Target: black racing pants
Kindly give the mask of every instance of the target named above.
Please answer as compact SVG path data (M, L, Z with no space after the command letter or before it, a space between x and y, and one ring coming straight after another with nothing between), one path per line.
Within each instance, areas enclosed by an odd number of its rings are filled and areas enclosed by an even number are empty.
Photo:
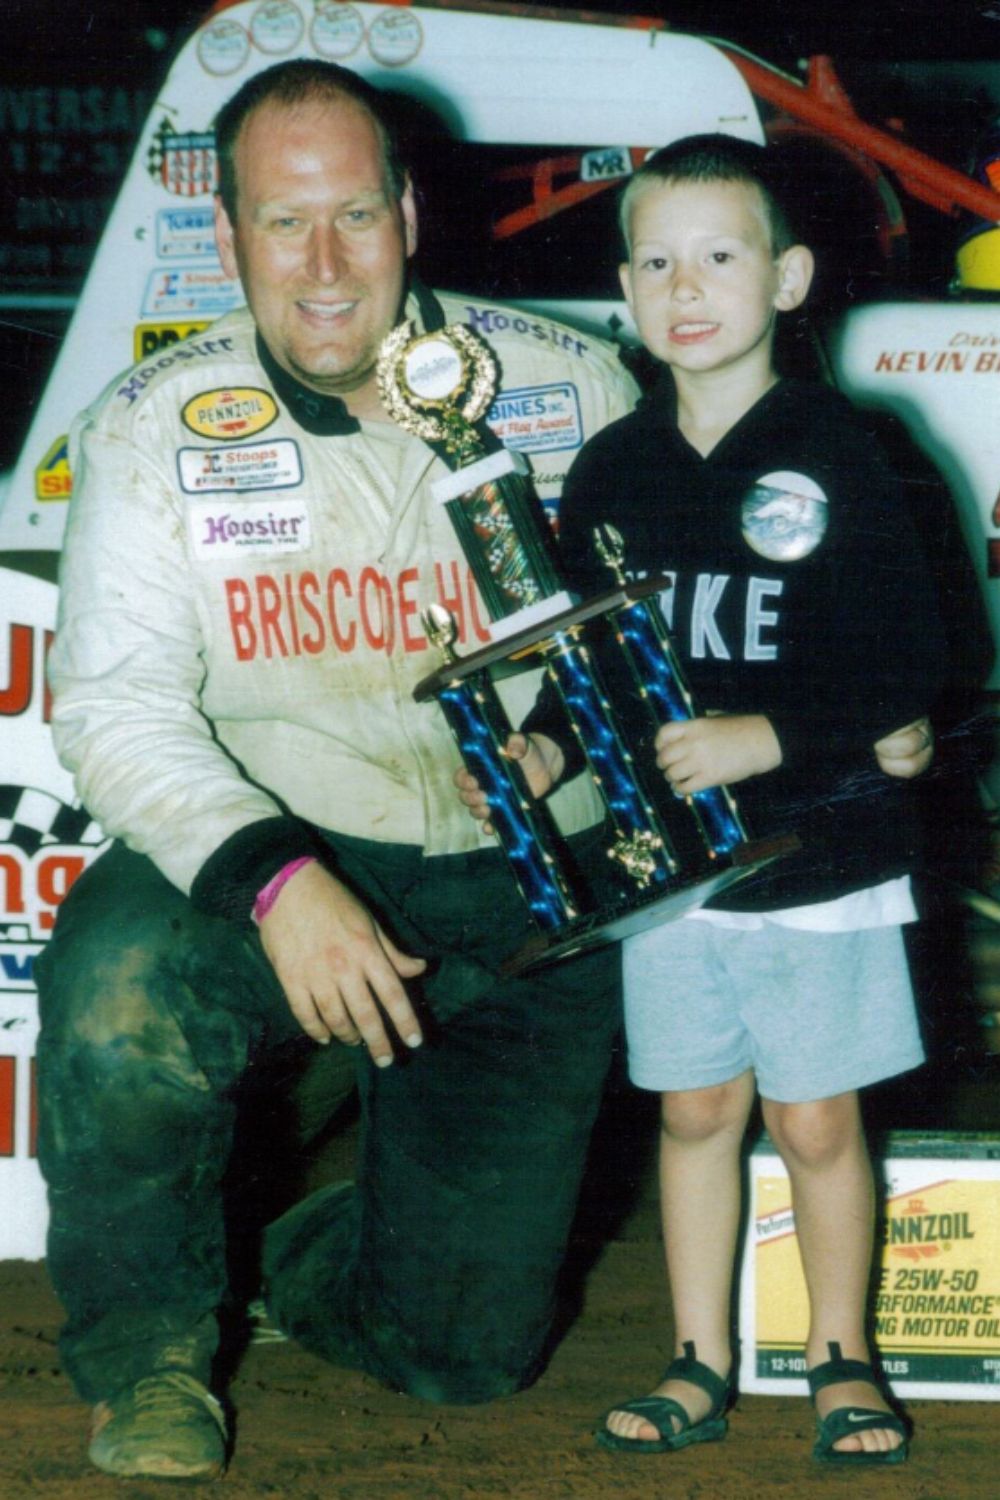
M536 1375L552 1316L556 1276L563 1258L589 1139L618 1023L618 952L608 948L513 982L494 979L495 966L528 935L523 906L498 851L427 859L416 849L330 837L339 874L369 903L403 949L435 960L414 996L431 1016L424 1046L382 1071L360 1049L337 1048L359 1071L363 1123L357 1185L311 1196L270 1227L264 1249L268 1304L285 1330L324 1357L362 1367L394 1387L435 1401L480 1401L521 1388ZM221 1187L232 1153L238 1086L265 1058L301 1037L253 929L202 916L143 858L114 845L73 887L37 969L43 1032L39 1040L40 1160L50 1193L49 1269L69 1317L60 1340L64 1365L85 1400L102 1400L158 1367L181 1365L207 1380L218 1339L216 1313L226 1293L226 1251Z

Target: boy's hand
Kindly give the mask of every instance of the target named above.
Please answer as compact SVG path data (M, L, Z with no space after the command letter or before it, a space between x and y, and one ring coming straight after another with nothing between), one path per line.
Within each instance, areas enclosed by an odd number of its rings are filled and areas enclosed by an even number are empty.
M770 721L764 715L714 715L708 717L668 723L661 726L655 740L656 762L678 795L687 795L719 785L726 785L775 769L781 764L782 754L779 742Z
M934 749L933 731L929 719L922 718L894 732L875 743L874 750L880 768L885 774L907 779L920 775L927 769L933 759Z
M515 733L510 736L503 751L511 759L520 762L530 790L534 797L544 797L556 784L562 775L565 763L563 754L559 747L546 736ZM474 818L482 822L487 833L495 831L489 821L490 810L486 793L472 773L462 766L455 773L453 779L461 800Z

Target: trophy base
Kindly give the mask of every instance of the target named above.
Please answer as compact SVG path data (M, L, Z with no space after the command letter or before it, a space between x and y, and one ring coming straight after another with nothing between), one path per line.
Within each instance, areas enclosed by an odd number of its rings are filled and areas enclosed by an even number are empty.
M503 977L514 977L625 938L667 921L672 921L701 906L712 897L763 868L777 858L797 851L802 845L796 835L750 842L736 849L731 863L701 880L695 880L645 904L633 908L606 907L580 916L552 931L536 933L501 965L500 972Z

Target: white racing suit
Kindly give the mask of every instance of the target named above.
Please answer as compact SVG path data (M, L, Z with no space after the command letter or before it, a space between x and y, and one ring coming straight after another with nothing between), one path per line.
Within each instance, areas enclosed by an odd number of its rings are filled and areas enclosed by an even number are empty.
M77 423L72 444L75 489L64 555L59 627L51 659L56 744L89 811L118 842L76 883L39 967L41 1158L52 1200L49 1267L70 1316L61 1342L65 1365L86 1399L103 1399L166 1363L208 1376L225 1288L226 1232L220 1199L241 1089L268 1057L308 1051L248 919L254 893L292 857L317 851L363 898L404 949L429 959L427 982L410 987L428 1028L425 1046L383 1072L356 1057L364 1111L357 1191L307 1199L268 1232L264 1264L272 1313L311 1348L430 1398L477 1401L526 1383L540 1363L589 1136L617 1024L617 956L605 951L530 980L496 982L498 962L527 936L527 918L503 860L459 803L451 781L459 756L436 703L416 704L412 688L437 666L419 612L436 599L453 611L464 650L483 641L486 616L447 515L428 489L443 465L422 442L383 424L353 424L339 403L298 386L273 363L244 309L121 377ZM581 442L632 405L635 388L609 347L543 317L416 290L406 308L422 327L467 321L490 341L503 372L490 423L531 461L541 496L552 501ZM560 793L566 833L594 823L594 796L583 778ZM521 679L516 689L527 707L536 685Z
M50 660L55 741L86 805L106 831L149 857L184 892L211 855L237 831L286 807L318 826L362 838L420 846L430 856L480 848L484 838L455 795L451 779L459 758L439 709L412 701L414 685L439 665L421 624L420 611L435 600L453 610L462 651L485 644L487 619L445 508L431 499L428 483L446 470L424 443L382 423L333 437L305 429L278 399L257 354L253 321L243 309L118 381L78 424L72 445L75 488L67 534L58 635ZM632 405L633 383L606 345L549 321L451 296L439 299L448 322L465 321L486 334L500 361L504 382L493 409L495 430L530 459L542 500L557 501L561 482L582 441ZM582 781L574 790L576 828L585 814ZM520 689L530 705L533 681Z

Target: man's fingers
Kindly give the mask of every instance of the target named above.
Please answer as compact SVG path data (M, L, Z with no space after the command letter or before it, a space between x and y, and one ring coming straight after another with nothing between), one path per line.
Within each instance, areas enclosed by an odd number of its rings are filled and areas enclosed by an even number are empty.
M375 929L384 950L395 972L404 978L411 978L423 973L427 966L426 959L409 954L400 949L377 923Z
M343 980L337 990L314 997L317 1009L332 1034L339 1040L351 1044L359 1040L366 1046L373 1061L380 1066L388 1066L393 1060L393 1049L381 1012L367 983L358 975Z
M408 1048L417 1048L423 1040L420 1024L399 977L414 978L426 969L426 960L402 952L382 930L375 926L381 948L371 955L366 968L346 972L321 990L316 988L311 996L314 1016L326 1033L349 1045L364 1044L376 1065L387 1066L393 1061L394 1053L388 1023ZM307 1025L310 1036L316 1032Z
M687 797L692 795L696 792L704 789L709 784L704 777L693 771L692 772L671 774L667 778L671 788L677 797Z
M478 781L463 765L454 773L453 782L458 791L459 799L473 817L484 822L489 816L489 804L487 794L481 787Z
M415 1011L399 979L415 978L426 970L426 960L403 952L376 923L376 930L386 956L386 968L382 981L376 988L376 992L403 1043L411 1049L419 1046L424 1038Z
M363 1038L342 1006L337 1007L332 999L322 1008L309 989L292 989L286 985L285 993L290 1009L304 1032L319 1044L326 1045L334 1038L349 1046L358 1046Z
M375 1064L382 1067L390 1065L394 1058L393 1046L380 1008L367 984L362 980L355 982L345 980L343 986L323 993L299 992L288 996L290 1008L306 1034L323 1046L334 1039L347 1046L365 1045ZM408 1004L394 1006L393 1022L397 1029L410 1046L418 1046L422 1038L418 1024Z
M371 914L354 895L315 861L293 875L260 925L260 939L295 1017L307 1035L322 1044L334 1037L348 1046L366 1042L375 1060L383 1065L393 1061L392 1027L409 1048L421 1045L421 1028L401 982L419 975L426 966L424 959L402 952L375 923Z
M459 799L474 816L481 815L481 810L488 809L488 798L486 793L477 786L470 789L459 789Z

